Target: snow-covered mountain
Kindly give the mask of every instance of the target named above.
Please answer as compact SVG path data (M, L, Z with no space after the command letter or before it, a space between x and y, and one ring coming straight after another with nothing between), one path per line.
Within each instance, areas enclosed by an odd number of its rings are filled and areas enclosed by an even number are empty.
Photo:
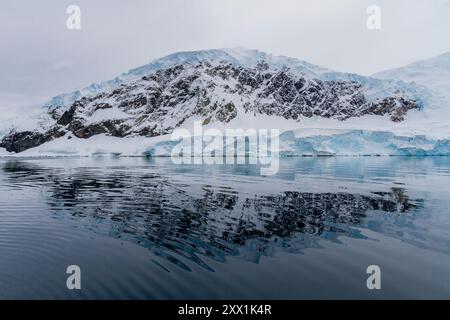
M40 154L64 152L72 154L81 154L79 145L90 146L88 153L105 152L128 154L149 153L155 143L164 145L163 136L195 119L207 126L256 127L276 127L282 130L282 152L290 155L319 153L342 154L412 154L447 153L445 141L432 136L425 137L424 124L432 123L441 134L448 122L429 118L428 110L444 110L449 100L441 94L449 83L449 54L402 68L377 74L371 77L336 72L293 58L271 55L255 50L237 48L175 53L130 71L110 81L93 84L81 90L57 96L46 103L39 121L33 129L24 131L13 130L4 136L0 145L8 151L23 154ZM123 148L124 144L130 145L138 141L139 148ZM163 153L169 149L162 147Z

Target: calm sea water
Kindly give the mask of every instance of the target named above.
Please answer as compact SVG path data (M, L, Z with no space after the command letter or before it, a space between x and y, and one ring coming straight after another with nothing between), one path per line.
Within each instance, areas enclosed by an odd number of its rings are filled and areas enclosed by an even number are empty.
M282 158L279 174L269 177L260 176L260 168L253 165L172 165L170 159L106 158L0 160L0 298L73 298L206 299L393 298L450 298L450 157L338 157L334 158ZM71 291L66 288L66 267L74 264L80 266L82 289ZM381 290L368 290L366 268L374 264L381 267Z

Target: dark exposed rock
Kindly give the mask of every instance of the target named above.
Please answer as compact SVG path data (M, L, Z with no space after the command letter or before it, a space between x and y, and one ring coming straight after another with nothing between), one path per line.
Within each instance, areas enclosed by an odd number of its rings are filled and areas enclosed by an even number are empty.
M230 102L225 105L221 107L219 111L217 111L216 116L217 120L221 121L219 122L227 123L229 122L237 116L237 112L236 108L232 102Z
M12 132L3 138L0 143L0 147L5 148L9 152L13 152L18 153L34 147L36 147L44 143L52 140L59 137L63 136L66 132L59 126L55 126L44 133L36 132L32 131Z
M28 131L22 131L24 132L12 133L7 136L1 141L0 146L4 148L9 152L16 152L16 153L24 151L24 150L38 146L45 142L44 134L36 132Z
M96 110L103 109L109 109L113 107L108 103L99 102L101 103L96 103L95 106Z
M57 124L62 125L64 126L69 124L73 119L76 109L76 105L72 105L68 110L64 112L57 122Z
M54 126L45 132L44 137L45 142L53 140L53 139L61 137L65 135L66 134L66 130L61 126L60 125L56 125Z
M126 131L129 130L129 127L117 120L116 121L112 120L108 120L87 125L80 125L79 122L76 128L72 126L72 131L75 136L79 138L88 138L98 134L107 133L112 136L120 137L124 137L126 135Z

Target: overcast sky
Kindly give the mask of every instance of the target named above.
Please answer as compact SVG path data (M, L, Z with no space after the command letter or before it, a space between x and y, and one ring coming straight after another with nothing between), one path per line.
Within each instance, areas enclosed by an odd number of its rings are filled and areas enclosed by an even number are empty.
M14 0L0 0L0 105L1 109L30 104L39 104L58 94L82 87L96 81L109 79L125 71L167 54L180 51L240 46L257 49L275 54L296 57L334 70L368 74L395 67L450 51L450 0L193 0L140 0L131 1L109 0L44 0L36 1ZM66 7L72 3L81 7L81 30L73 31L66 29ZM371 3L381 7L381 30L368 30L366 26L366 9Z

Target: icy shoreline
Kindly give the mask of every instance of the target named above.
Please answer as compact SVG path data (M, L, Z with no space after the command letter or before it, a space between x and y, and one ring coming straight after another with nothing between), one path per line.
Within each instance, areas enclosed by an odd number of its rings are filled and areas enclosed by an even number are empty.
M437 139L421 135L398 135L388 131L348 130L318 131L314 134L307 134L304 129L284 131L279 137L280 148L276 155L282 157L331 156L450 156L450 139ZM94 136L88 139L80 139L73 136L69 139L65 136L20 153L9 153L4 149L0 149L0 157L17 158L42 157L91 157L102 156L125 157L170 157L173 149L180 141L172 141L170 135L149 138L145 137L121 138L103 135ZM210 154L203 154L204 157L210 157Z

